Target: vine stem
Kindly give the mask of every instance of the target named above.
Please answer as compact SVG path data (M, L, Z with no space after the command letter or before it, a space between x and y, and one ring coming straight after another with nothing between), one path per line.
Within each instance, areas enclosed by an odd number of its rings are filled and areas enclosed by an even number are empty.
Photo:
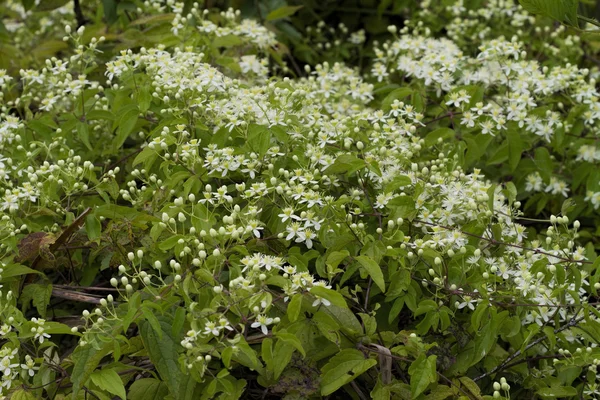
M600 27L600 22L592 18L589 18L582 15L578 15L577 18L580 19L585 22L595 26L598 27Z
M528 350L535 346L547 338L546 334L526 346L522 352L520 349L515 352L511 355L503 362L499 365L494 368L490 371L483 374L473 379L476 382L486 377L501 371L510 366L512 361ZM554 330L555 335L556 334L563 331L567 329L575 326L586 317L572 318L568 323Z

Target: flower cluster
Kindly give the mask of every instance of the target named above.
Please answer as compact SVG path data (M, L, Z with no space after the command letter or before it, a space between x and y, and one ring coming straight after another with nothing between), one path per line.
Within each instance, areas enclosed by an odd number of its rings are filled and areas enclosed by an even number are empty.
M595 72L561 60L578 55L568 45L577 41L562 30L539 53L557 62L548 65L535 57L525 38L541 24L511 1L490 0L489 8L468 12L462 0L438 7L451 17L445 38L426 25L432 1L424 1L416 22L407 21L404 28L389 27L392 39L375 45L366 77L357 69L335 61L307 65L297 79L277 78L274 65L275 34L232 9L216 13L172 0L144 2L136 12L170 13L162 20L166 43L132 46L106 62L98 53L105 40L84 38L85 29L64 29L74 54L52 59L10 78L0 70L0 89L7 100L0 112L0 254L2 258L0 304L0 396L44 378L35 395L42 394L57 370L73 374L72 387L122 396L121 385L134 392L141 383L125 368L109 388L103 375L78 376L82 361L107 366L131 364L140 376L160 360L177 379L165 379L162 365L156 365L157 376L169 383L187 381L206 397L243 391L249 369L260 384L276 393L278 382L319 366L323 396L329 395L330 380L350 360L365 371L377 364L375 353L397 356L398 369L414 377L416 371L451 372L462 389L485 377L496 398L510 395L511 390L543 392L549 385L540 376L560 376L573 367L588 369L588 376L570 373L573 382L590 398L595 396L598 353L593 333L600 329L595 298L600 287L592 230L584 227L600 207L600 175L590 168L600 160L596 139L600 114ZM522 354L536 368L528 379L501 377ZM62 324L66 311L48 312L47 307L55 297L78 303L68 312L81 314L83 319ZM65 345L64 334L80 338L73 353L55 358L51 349ZM399 380L381 383L376 378L372 390L416 391ZM343 23L338 29L352 46L365 46L365 31L350 33ZM319 40L337 31L320 24L309 32ZM505 35L480 24L506 20ZM570 194L585 207L571 218ZM477 45L468 42L466 32L479 30ZM569 175L570 166L582 171L581 177ZM151 17L133 25L157 23ZM535 208L545 218L530 218Z

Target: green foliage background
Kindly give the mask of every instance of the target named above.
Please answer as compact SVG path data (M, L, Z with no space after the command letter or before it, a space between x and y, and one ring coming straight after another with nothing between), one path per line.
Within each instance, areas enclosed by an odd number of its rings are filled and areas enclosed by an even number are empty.
M596 3L572 0L521 0L521 5L501 0L276 1L186 2L15 0L0 4L1 171L2 175L0 350L3 394L13 399L60 399L337 398L374 399L597 398L600 328L597 291L600 287L600 216L594 195L600 192L600 157L584 155L582 149L600 153L596 104L597 88L600 36L595 29ZM490 62L531 73L531 81L555 78L559 88L527 95L527 118L558 121L546 137L525 128L516 121L492 120L493 104L509 107L515 89L507 82L437 85L402 69L400 58L423 41L448 51L457 76ZM503 126L490 135L461 121L470 109ZM418 38L394 54L403 38ZM408 60L415 66L428 57L425 53ZM519 67L522 58L534 64Z

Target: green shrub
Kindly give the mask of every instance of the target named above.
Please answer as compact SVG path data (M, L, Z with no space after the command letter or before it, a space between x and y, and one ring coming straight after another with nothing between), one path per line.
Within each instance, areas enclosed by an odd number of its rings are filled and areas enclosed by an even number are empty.
M341 28L343 51L303 58L304 68L289 56L321 41L323 24L296 42L275 21L299 23L294 6L269 11L264 24L233 11L202 10L198 5L164 2L105 2L94 14L84 5L86 24L77 29L61 25L78 19L71 3L41 4L7 2L2 53L24 54L13 59L2 58L0 133L0 258L0 395L13 399L60 398L136 399L337 398L346 395L361 399L597 398L596 366L600 363L598 224L600 202L597 67L588 67L596 39L529 13L511 1L484 2L423 1L401 28L390 26L386 32L353 33Z

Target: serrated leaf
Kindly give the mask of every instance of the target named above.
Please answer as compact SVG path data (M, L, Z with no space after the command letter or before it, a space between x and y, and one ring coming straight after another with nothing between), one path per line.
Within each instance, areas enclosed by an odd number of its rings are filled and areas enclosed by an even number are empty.
M36 400L37 398L34 393L29 392L24 389L18 389L11 394L10 399L13 400Z
M153 378L143 378L133 382L130 388L127 396L128 400L163 400L168 394L168 389L165 383Z
M19 264L10 264L3 267L2 279L5 279L17 276L25 275L34 273L35 274L42 274L41 272Z
M248 130L248 138L247 143L251 150L256 152L261 156L265 155L268 150L270 146L271 136L271 132L269 128L265 126L251 124Z
M552 18L560 22L576 27L578 27L577 13L579 0L519 0L519 2L525 9L533 14L537 14Z
M152 362L156 367L158 373L167 386L172 396L177 400L192 400L194 395L195 382L189 375L185 375L181 370L178 362L179 352L181 346L178 340L171 335L171 321L163 317L158 317L159 322L162 332L161 339L149 322L143 321L140 325L140 333L145 347Z
M321 395L326 396L331 394L346 384L350 382L377 364L377 360L365 358L364 354L358 350L354 349L344 349L330 359L328 363L321 369Z
M99 370L92 373L90 377L93 383L99 387L99 388L119 397L124 400L126 399L126 393L124 385L120 377L114 369L108 369L104 368L106 369Z
M415 398L425 391L430 384L437 381L436 368L436 360L437 356L434 355L427 357L422 352L419 357L410 365L409 369L411 393L412 398Z
M73 386L72 397L73 400L77 399L79 392L85 383L96 368L103 357L108 354L112 346L110 343L105 343L103 348L99 350L89 344L85 346L79 346L76 348L71 356L74 366L70 378Z
M48 283L49 284L30 284L25 286L22 291L19 299L24 309L21 311L26 311L28 307L30 300L36 308L41 317L46 318L46 310L51 298L52 290L52 284Z

